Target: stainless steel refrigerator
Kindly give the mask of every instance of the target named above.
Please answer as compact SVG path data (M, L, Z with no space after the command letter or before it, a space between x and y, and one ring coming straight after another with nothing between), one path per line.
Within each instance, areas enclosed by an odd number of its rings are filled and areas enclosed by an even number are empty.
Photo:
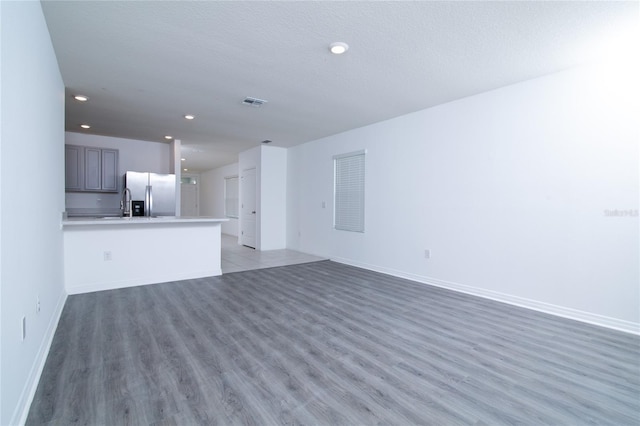
M176 206L176 176L173 174L162 174L142 172L129 172L125 173L125 187L131 191L131 202L144 201L144 216L175 216Z

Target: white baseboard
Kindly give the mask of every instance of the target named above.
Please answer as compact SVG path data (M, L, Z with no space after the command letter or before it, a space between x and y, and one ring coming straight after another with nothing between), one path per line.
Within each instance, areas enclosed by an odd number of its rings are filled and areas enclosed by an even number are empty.
M222 275L222 269L212 269L207 270L152 277L148 276L118 281L101 282L91 283L85 285L75 286L69 286L65 289L70 295L87 293L99 291L109 290L146 285L177 281Z
M446 281L396 270L377 266L342 258L331 258L333 261L410 280L421 283L451 290L517 306L553 315L637 335L640 335L640 324L561 306L535 300L493 291L453 282Z
M24 425L27 419L30 407L36 392L53 340L67 297L67 294L63 292L55 307L39 349L35 360L30 371L27 381L26 381L15 409L10 424L15 425Z

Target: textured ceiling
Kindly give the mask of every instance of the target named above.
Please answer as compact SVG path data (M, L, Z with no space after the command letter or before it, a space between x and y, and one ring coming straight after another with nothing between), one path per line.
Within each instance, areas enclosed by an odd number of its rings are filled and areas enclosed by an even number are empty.
M42 1L42 5L67 91L66 130L80 132L79 123L91 123L91 133L142 140L163 141L166 134L181 140L189 170L206 170L237 161L237 154L269 138L274 146L288 147L577 65L594 58L602 42L638 25L638 2L461 2L301 1L295 2L245 1ZM328 45L337 40L350 45L348 52L339 56L329 54ZM245 107L241 100L247 96L269 100L262 108ZM78 103L70 97L78 92L90 96L90 102ZM181 117L189 112L197 118L188 122Z

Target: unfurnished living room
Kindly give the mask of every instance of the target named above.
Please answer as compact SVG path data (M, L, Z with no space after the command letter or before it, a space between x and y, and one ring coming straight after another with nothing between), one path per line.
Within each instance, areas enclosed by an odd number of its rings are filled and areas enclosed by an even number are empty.
M630 1L0 1L0 425L267 425L290 424L329 425L639 425L640 417L640 3Z

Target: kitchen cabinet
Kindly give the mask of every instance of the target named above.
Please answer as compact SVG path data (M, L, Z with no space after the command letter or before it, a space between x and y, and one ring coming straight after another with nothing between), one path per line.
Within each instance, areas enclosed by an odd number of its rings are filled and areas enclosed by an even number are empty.
M102 190L107 191L113 191L118 192L118 154L118 150L112 149L103 149L101 158L102 174Z
M102 191L101 166L101 149L89 147L85 147L84 150L85 171L84 182L84 190L91 191Z
M118 149L113 149L79 146L75 145L65 145L65 161L66 191L93 192L118 192Z
M78 191L83 189L84 185L84 150L82 146L69 145L65 145L65 189L68 191Z

